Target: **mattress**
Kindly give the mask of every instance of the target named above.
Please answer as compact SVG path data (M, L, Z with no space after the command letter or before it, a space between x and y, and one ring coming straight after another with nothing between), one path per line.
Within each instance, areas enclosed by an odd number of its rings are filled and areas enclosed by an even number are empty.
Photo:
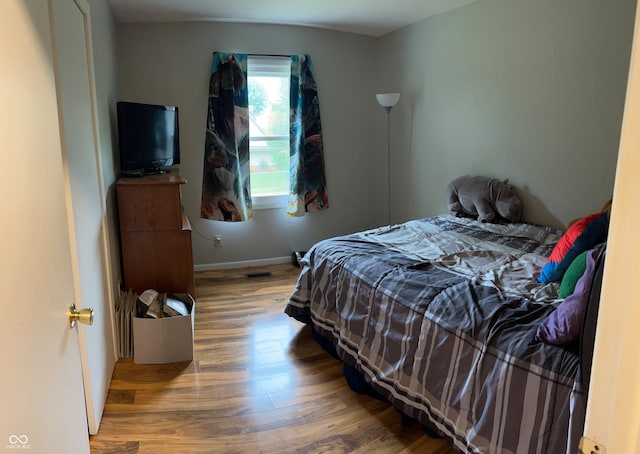
M557 305L557 284L540 284L535 279L562 233L547 227L528 224L488 224L469 219L444 215L332 238L319 242L301 260L301 272L285 312L300 321L312 324L314 330L334 346L340 359L358 371L371 386L405 415L433 427L460 451L470 453L575 453L584 422L585 395L576 379L580 367L577 346L550 346L534 340L536 329Z

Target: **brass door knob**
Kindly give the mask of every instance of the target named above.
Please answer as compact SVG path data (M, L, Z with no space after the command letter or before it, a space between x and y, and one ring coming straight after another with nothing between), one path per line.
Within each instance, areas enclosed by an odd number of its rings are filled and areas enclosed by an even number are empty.
M87 325L93 325L93 309L89 308L83 309L77 311L75 304L71 304L68 314L71 328L75 327L77 322Z

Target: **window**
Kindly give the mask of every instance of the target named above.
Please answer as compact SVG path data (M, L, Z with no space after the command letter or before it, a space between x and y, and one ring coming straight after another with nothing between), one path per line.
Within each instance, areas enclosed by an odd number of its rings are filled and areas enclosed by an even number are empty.
M289 129L289 102L290 58L284 57L249 56L247 61L250 133L249 137L251 192L253 209L285 207L289 192L289 164L290 160Z

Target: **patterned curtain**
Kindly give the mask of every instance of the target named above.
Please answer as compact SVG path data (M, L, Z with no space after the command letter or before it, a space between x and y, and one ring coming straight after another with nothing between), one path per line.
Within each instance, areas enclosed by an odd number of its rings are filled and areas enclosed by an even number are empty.
M247 55L214 52L210 79L206 130L201 208L201 218L226 221L246 221L252 217L250 190L249 147L249 118L247 81Z
M201 218L225 221L245 221L252 218L249 158L249 119L247 77L247 54L214 52L209 88L208 110L206 129L201 208ZM322 133L316 83L312 73L311 58L307 55L291 56L290 105L290 192L287 211L288 216L303 216L305 212L322 210L328 208L328 202L324 164Z
M323 210L328 208L328 200L324 164L322 133L316 82L313 76L311 58L307 55L295 56L291 57L290 105L291 109L290 130L290 193L287 212L288 216L303 216L305 212Z

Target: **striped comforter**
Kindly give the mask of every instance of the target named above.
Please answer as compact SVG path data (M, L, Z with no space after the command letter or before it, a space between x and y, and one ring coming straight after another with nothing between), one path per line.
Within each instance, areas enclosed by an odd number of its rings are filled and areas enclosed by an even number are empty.
M315 330L333 344L342 360L357 369L378 392L385 396L403 413L435 428L463 453L576 453L584 418L585 397L575 382L580 360L574 350L535 342L534 335L538 325L554 308L557 284L538 285L535 278L558 239L560 231L526 224L486 224L450 216L440 216L325 240L315 245L301 261L302 270L285 312L303 322L313 324Z

